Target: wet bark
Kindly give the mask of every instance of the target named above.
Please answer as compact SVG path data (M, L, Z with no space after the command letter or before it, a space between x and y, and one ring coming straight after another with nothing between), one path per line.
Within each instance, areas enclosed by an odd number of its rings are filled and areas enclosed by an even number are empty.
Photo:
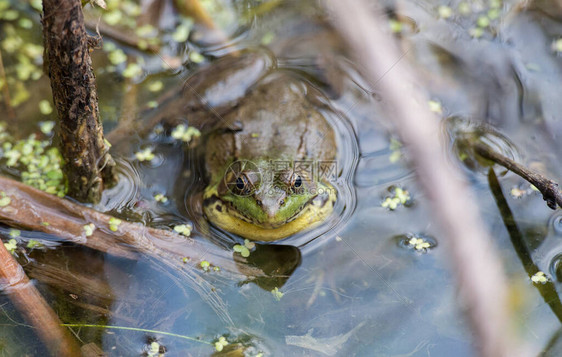
M97 202L100 198L104 186L111 185L114 181L113 169L115 164L108 152L99 115L97 92L89 54L89 42L85 27L80 0L43 0L43 32L45 51L45 59L48 69L54 101L59 117L58 134L61 152L65 163L63 168L68 184L68 195L82 202Z
M4 246L0 242L0 288L10 299L14 305L30 325L32 325L41 340L49 350L53 356L66 356L71 357L80 355L80 348L77 342L61 324L60 320L25 274L22 268Z

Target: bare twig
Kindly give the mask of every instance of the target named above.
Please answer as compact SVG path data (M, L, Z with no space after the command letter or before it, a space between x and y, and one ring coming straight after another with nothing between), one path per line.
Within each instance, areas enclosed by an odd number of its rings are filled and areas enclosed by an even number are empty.
M447 238L445 246L449 253L455 272L462 300L467 310L467 316L474 333L474 340L482 356L491 357L517 356L522 353L514 338L510 334L506 295L506 283L500 264L501 260L497 255L478 213L478 209L461 174L449 163L438 120L427 108L427 98L414 87L416 77L390 37L381 30L380 20L370 15L371 11L364 0L345 1L331 0L326 3L336 27L353 51L356 58L365 69L364 75L371 84L376 84L393 110L392 115L401 138L408 145L422 185L435 209L435 217L444 229Z
M487 145L481 142L477 142L471 145L477 154L502 166L513 172L526 180L537 188L542 194L544 199L549 207L556 210L557 205L562 208L562 190L560 190L558 183L543 176L531 170L509 158L497 152Z
M518 227L512 212L505 198L498 180L493 168L490 168L488 174L488 181L493 195L505 226L508 232L515 251L521 261L522 265L530 278L540 270L534 262L529 249L521 232ZM551 280L543 284L537 284L535 285L546 304L548 304L555 316L562 322L562 304L555 285Z
M113 40L134 48L151 53L158 53L160 50L160 46L153 44L147 43L140 38L133 30L126 30L109 25L92 17L85 17L85 26L93 31L97 31Z
M14 305L24 317L34 328L41 340L47 347L53 356L65 356L72 357L80 355L80 348L72 336L61 325L60 320L27 277L22 268L7 250L4 245L0 243L0 290L8 296Z
M104 141L102 125L99 117L98 102L94 75L92 70L88 37L86 33L80 0L43 0L43 30L46 62L48 66L54 102L58 113L61 152L65 162L63 169L68 182L69 195L81 201L96 202L100 199L104 186L112 184L115 179L113 171L114 162Z

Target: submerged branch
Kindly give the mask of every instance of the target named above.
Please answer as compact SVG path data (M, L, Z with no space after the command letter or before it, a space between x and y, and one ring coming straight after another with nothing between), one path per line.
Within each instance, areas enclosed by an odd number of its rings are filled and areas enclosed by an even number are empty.
M147 227L139 223L121 222L115 225L115 218L61 198L49 194L8 178L0 177L0 192L4 192L10 200L9 205L0 208L0 222L26 230L43 232L83 246L120 257L132 259L136 259L139 253L146 254L154 258L157 264L164 264L174 268L189 269L198 268L201 261L205 260L221 268L221 273L232 274L240 278L263 276L262 270L245 265L245 259L237 256L233 261L232 253L210 243L183 236L172 231Z
M419 179L435 211L434 217L444 229L446 241L444 245L455 273L460 295L473 335L474 343L483 357L504 357L524 354L516 340L510 333L506 282L498 256L480 218L477 206L461 173L457 171L448 158L438 119L431 113L425 104L429 101L416 86L417 79L404 54L399 52L391 37L382 30L386 24L386 19L379 19L371 15L373 10L366 1L356 0L346 2L335 0L324 2L336 28L352 50L355 58L364 69L365 78L382 93L391 108L395 126L403 141L409 146Z
M115 181L113 169L115 165L104 139L102 125L99 116L98 101L94 74L92 70L88 37L85 28L81 4L80 0L43 0L43 31L45 54L53 95L59 118L58 134L60 138L61 153L65 162L63 169L68 182L69 196L84 202L98 202L104 187L110 185Z
M519 230L512 212L506 200L494 170L491 167L488 173L488 181L493 195L501 215L502 219L507 230L514 248L521 262L529 277L531 277L540 271L532 259L531 253L520 230ZM548 304L554 314L562 324L562 304L555 285L551 280L543 284L535 284L544 301Z
M503 155L497 152L487 145L481 142L477 142L472 145L476 153L484 158L492 161L502 166L518 175L536 187L542 194L544 199L549 207L556 210L557 205L562 209L562 190L560 190L558 183L543 176L526 167Z
M25 274L22 267L18 264L14 257L9 253L3 244L0 244L0 291L8 296L16 308L33 327L41 340L49 350L53 356L66 356L71 357L80 355L80 348L75 340L61 324L60 320Z

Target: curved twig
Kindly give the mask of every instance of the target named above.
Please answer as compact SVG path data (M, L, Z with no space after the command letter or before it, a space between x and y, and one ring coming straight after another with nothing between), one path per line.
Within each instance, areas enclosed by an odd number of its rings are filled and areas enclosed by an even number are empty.
M17 309L34 328L37 334L53 356L80 356L80 347L74 338L61 325L61 323L57 316L40 294L35 285L31 283L22 268L11 254L7 250L4 245L0 243L0 291L8 296Z
M558 183L543 176L531 170L509 158L497 152L487 145L481 142L472 143L473 148L476 153L484 158L492 161L504 167L518 175L536 187L542 194L543 198L551 209L556 209L557 205L562 209L562 190L560 190Z

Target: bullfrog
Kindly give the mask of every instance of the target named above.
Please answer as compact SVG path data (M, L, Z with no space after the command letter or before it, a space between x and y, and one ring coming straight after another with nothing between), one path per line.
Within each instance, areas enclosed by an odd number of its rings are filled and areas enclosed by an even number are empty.
M306 95L312 90L307 83L281 70L272 70L254 84L236 104L218 118L218 122L208 134L204 145L206 170L208 183L203 193L203 210L207 220L217 227L245 238L260 241L275 241L317 226L331 214L337 198L337 193L326 173L333 172L337 151L334 130L321 111Z

